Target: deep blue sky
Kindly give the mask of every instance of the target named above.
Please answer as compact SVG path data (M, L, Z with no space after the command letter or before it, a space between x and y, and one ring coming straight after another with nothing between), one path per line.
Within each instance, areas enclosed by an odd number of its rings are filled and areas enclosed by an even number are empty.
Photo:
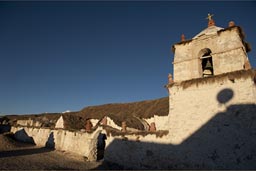
M168 96L167 90L163 87L167 82L167 75L172 72L173 54L170 49L171 45L180 41L180 36L183 32L188 40L207 27L207 14L212 12L217 26L226 28L230 19L242 27L246 35L246 41L251 44L252 50L248 55L253 67L256 67L256 26L255 22L256 16L256 2L251 1L243 2L198 1L194 2L176 1L164 2L114 2L45 2L0 2L0 55L1 59L0 66L0 114L18 114L52 112L62 112L66 110L77 111L86 106L122 102L128 102L152 99Z

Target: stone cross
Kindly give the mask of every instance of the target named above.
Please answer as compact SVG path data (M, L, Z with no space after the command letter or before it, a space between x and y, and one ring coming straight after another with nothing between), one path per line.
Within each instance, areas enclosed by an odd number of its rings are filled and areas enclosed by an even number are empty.
M208 13L208 17L205 19L208 19L208 27L213 26L215 26L215 23L213 19L212 20L213 14Z

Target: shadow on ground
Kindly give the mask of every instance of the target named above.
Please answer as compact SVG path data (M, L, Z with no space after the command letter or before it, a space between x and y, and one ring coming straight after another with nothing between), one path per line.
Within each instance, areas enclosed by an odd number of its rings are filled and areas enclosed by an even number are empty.
M46 153L47 152L54 151L48 148L42 147L44 148L35 148L25 149L21 149L6 151L1 151L0 154L0 158L11 157L21 156L30 155L42 153Z

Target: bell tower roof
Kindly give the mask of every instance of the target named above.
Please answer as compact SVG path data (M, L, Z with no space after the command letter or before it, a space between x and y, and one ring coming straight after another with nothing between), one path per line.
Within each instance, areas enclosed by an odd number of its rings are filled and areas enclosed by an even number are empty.
M220 30L224 29L225 28L214 26L209 26L209 27L205 29L192 38L193 39L195 39L201 36L206 35L211 35L215 34Z
M215 15L208 13L208 16L205 18L208 19L208 27L192 38L193 39L195 39L201 36L206 35L206 36L216 34L217 32L218 31L223 29L223 28L215 26L215 22L212 17Z

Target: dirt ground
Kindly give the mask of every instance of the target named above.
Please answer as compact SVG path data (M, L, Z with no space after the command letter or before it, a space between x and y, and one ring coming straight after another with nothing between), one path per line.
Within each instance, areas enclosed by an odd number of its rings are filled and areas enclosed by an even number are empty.
M35 146L35 145L23 143L15 141L12 137L8 135L0 134L0 170L73 170L104 169L109 169L102 166L102 162L86 162L82 156L71 154L67 152L48 149Z

